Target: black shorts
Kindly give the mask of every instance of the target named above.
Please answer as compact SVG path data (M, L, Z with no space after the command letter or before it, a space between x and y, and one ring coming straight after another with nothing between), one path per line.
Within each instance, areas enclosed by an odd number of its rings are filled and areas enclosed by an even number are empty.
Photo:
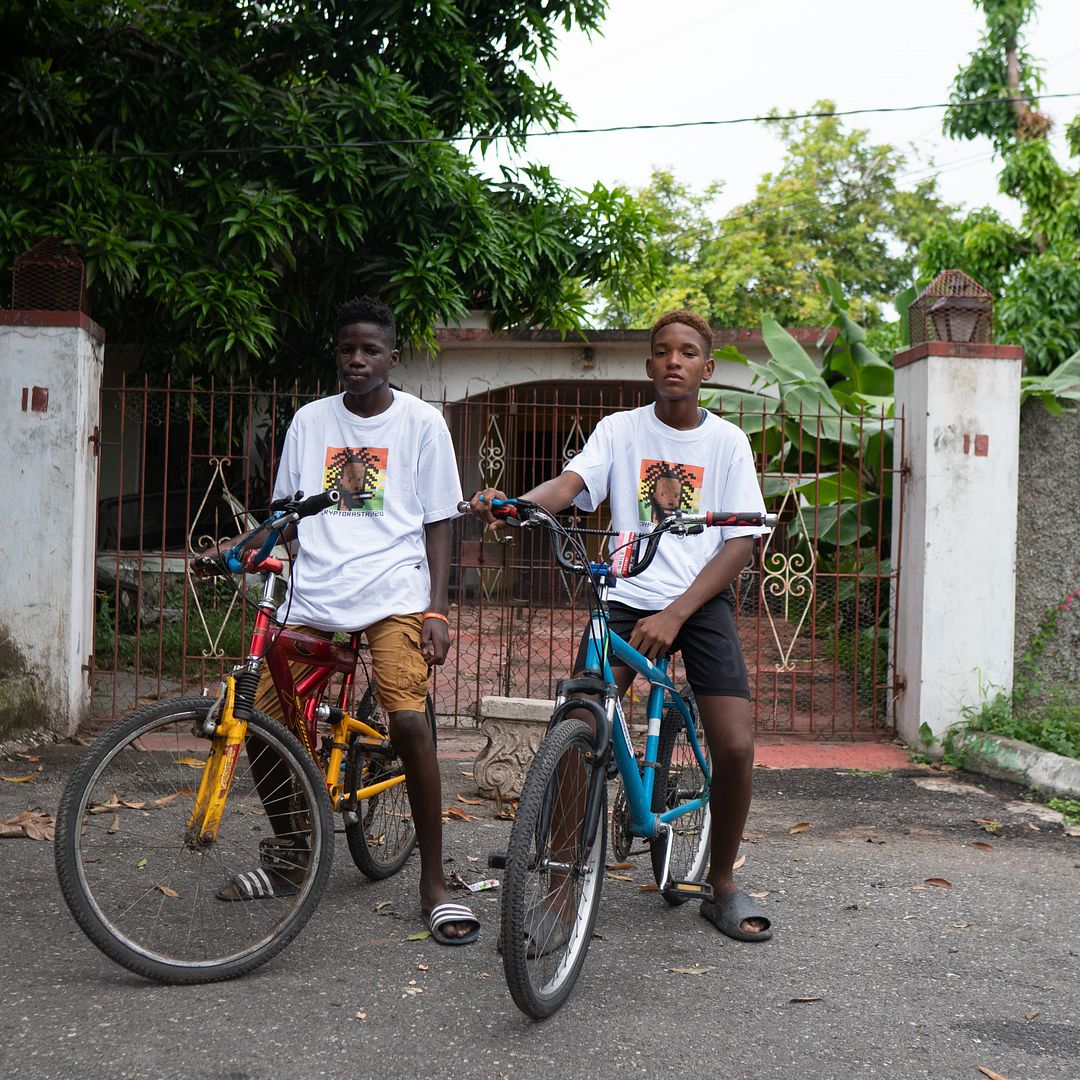
M688 682L696 695L740 697L751 700L747 671L735 622L732 604L725 594L721 594L707 602L684 622L672 646L672 651L680 651ZM639 620L657 612L635 608L613 601L609 605L609 627L627 642L633 629ZM590 630L586 628L579 648L576 671L584 667Z

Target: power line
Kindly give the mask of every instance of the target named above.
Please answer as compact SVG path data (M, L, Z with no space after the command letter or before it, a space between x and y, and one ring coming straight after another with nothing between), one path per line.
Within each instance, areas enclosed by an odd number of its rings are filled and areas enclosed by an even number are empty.
M727 126L755 123L777 123L798 120L914 112L950 108L975 107L990 104L1009 104L1028 99L1012 95L1008 96L989 96L958 101L887 107L871 107L843 110L822 110L797 113L759 115L724 119L679 121L586 128L571 128L513 134L505 133L428 137L410 137L339 142L258 144L250 146L154 150L95 151L91 156L113 160L136 160L165 157L174 159L336 149L345 150L387 147L506 141L522 141L568 135L585 135ZM64 150L51 155L16 156L6 157L7 162L17 164L41 163L86 156L84 151ZM1040 100L1078 98L1079 92L1038 95Z

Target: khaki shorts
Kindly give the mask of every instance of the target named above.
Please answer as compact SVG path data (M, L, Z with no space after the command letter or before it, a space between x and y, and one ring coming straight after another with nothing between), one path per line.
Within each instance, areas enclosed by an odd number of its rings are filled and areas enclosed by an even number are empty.
M380 704L387 713L408 710L424 713L429 684L430 670L421 650L422 612L408 615L387 617L363 631L370 650L372 670L377 684L376 695ZM264 664L254 704L257 709L283 724L283 712L268 669ZM333 637L330 632L298 624L290 624L290 629L324 639ZM300 681L314 666L292 661L290 667L294 681Z

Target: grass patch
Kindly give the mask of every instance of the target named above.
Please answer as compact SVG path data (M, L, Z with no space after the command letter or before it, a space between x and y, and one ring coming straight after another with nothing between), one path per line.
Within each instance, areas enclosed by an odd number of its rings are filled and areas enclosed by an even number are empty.
M1067 696L1063 688L1050 693L1042 702L1026 702L1021 712L1009 697L1001 693L971 717L970 726L975 729L1022 741L1064 756L1080 759L1080 706Z

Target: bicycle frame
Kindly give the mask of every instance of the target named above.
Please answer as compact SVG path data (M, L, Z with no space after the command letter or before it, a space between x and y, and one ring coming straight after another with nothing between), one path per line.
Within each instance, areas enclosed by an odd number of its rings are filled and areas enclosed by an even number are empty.
M253 702L239 699L253 696L262 663L268 666L286 723L317 761L317 721L328 720L331 726L325 776L332 809L354 810L357 803L404 781L403 774L346 792L344 760L351 745L378 751L386 745L386 734L349 715L346 708L353 683L362 636L354 632L348 646L283 627L274 623L279 568L267 570L250 641L248 657L240 669L223 680L217 703L206 719L215 740L203 773L185 838L190 845L205 848L214 843L239 753L246 737L246 718ZM335 673L343 676L336 707L320 704L319 699ZM289 661L299 661L312 669L298 680L293 678Z
M608 690L604 704L610 726L614 756L623 783L630 816L630 829L636 835L647 838L657 836L679 817L697 810L708 802L711 777L708 761L698 739L692 716L683 698L668 676L668 657L660 657L653 663L609 628L606 607L607 582L605 576L601 579L599 604L592 615L586 657L585 675L600 676L608 689L614 685L610 663L611 656L649 681L650 689L646 710L647 728L644 761L640 769L631 742L629 729L616 691ZM679 711L686 729L688 741L706 780L705 789L701 796L658 814L651 810L663 712L669 700Z

